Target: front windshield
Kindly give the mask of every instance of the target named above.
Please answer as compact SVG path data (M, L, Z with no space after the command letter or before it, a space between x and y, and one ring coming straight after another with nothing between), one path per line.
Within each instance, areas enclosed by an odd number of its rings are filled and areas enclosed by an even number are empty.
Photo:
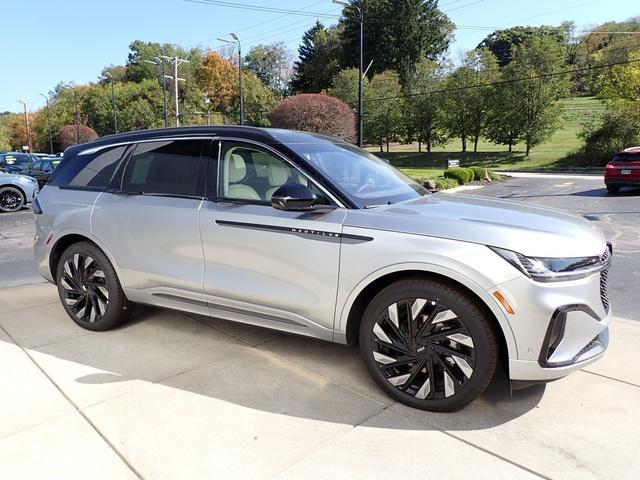
M328 141L315 143L287 143L286 146L305 159L327 177L347 196L360 208L370 208L412 199L428 194L427 190L409 177L379 158L366 151L347 143L333 143Z
M6 164L10 165L14 165L18 166L27 165L31 164L32 158L27 154L15 154L13 155L9 154L5 156L5 160Z

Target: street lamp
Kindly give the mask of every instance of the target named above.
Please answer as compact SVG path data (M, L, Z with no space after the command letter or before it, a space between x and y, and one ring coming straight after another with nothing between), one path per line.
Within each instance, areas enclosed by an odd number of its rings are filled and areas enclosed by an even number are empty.
M72 91L74 99L75 109L75 116L76 130L77 144L80 144L80 119L79 106L78 102L76 89L70 84L62 84L65 89L73 90Z
M363 39L364 17L364 12L362 8L354 3L349 3L343 0L332 0L334 4L337 4L346 7L350 6L358 10L360 27L359 30L359 69L358 92L358 138L357 143L359 147L363 147L363 75L364 77L363 68Z
M47 120L48 128L48 132L49 146L50 154L53 154L52 133L50 114L49 101L49 97L44 94L40 93L39 95L41 96L45 99L46 103Z
M153 64L159 66L161 70L162 79L163 99L163 112L164 128L168 127L168 116L167 101L166 84L165 65L161 58L156 56L152 58L155 60L144 60L145 63Z
M244 125L243 88L243 78L242 63L241 44L237 35L233 32L229 34L233 39L235 41L231 41L223 38L218 38L219 41L236 45L238 48L238 57L239 79L239 92L240 114L240 125Z
M117 135L118 132L117 119L116 102L114 86L114 80L112 74L109 72L105 72L105 76L107 76L110 80L111 85L112 105L113 115L114 131Z
M20 100L17 101L22 104L23 104L24 108L24 114L26 129L28 143L28 147L29 153L32 153L32 145L30 129L28 113L27 112L27 102Z

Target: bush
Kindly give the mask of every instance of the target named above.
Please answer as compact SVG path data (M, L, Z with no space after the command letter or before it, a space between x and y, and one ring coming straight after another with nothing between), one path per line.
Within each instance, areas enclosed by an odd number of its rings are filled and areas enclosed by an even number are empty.
M278 104L268 116L272 127L299 130L335 136L349 142L355 142L356 137L355 124L355 115L353 111L347 104L336 98L325 94L299 94L287 98Z
M443 190L457 187L459 184L457 180L456 179L446 178L445 178L440 177L435 179L437 189L439 190Z
M85 125L79 125L79 127L75 125L65 125L58 131L58 142L61 150L65 150L67 147L81 143L89 142L98 138L98 134L91 128Z
M485 179L486 173L486 169L481 167L473 166L468 168L473 171L474 175L474 176L473 180L477 181L481 181Z
M462 185L471 181L474 179L474 171L468 168L454 167L455 168L450 168L444 171L444 177L450 179L454 179L458 181L458 183Z
M487 173L489 174L489 178L493 181L503 181L503 176L497 173L490 171Z

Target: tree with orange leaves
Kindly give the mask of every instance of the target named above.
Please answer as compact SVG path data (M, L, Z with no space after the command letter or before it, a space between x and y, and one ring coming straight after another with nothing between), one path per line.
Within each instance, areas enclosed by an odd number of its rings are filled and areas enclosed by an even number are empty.
M209 51L206 56L198 72L198 82L209 101L209 106L212 111L225 111L229 109L233 102L235 96L237 96L237 67L214 51Z

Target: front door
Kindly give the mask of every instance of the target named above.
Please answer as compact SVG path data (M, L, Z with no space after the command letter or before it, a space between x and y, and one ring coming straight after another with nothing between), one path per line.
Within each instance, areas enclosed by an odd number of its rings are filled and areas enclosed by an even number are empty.
M324 203L331 204L331 200L306 176L280 155L266 147L246 142L221 140L217 142L219 163L218 168L210 168L209 193L217 187L217 198L204 202L200 211L200 228L205 259L204 287L211 315L332 340L333 323L338 276L340 245L340 234L345 216L344 208L336 208L325 213L286 212L275 209L270 205L271 196L277 188L286 183L299 182L310 186Z

